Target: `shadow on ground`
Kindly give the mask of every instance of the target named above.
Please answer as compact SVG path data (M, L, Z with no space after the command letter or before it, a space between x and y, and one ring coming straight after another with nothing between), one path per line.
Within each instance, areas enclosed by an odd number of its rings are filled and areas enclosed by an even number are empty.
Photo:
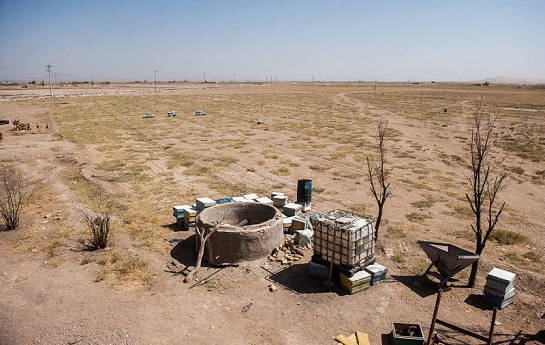
M386 333L388 334L381 334L381 341L382 345L391 345L392 343L392 337L390 333Z
M179 226L175 221L174 223L168 224L166 224L162 225L162 228L172 230L170 231L177 232L182 232L183 230L181 226Z
M426 278L420 275L416 276L407 276L391 275L390 277L395 280L401 283L411 290L416 293L423 298L436 294L438 291L438 285L431 282Z
M465 300L465 302L469 305L482 310L493 310L493 306L485 302L483 298L483 294L470 294Z
M299 294L309 294L329 292L333 292L339 295L345 295L348 293L340 287L338 283L335 283L333 288L329 290L324 288L324 283L327 279L322 278L309 275L308 270L308 265L304 264L296 264L287 267L276 272L270 272L271 274L267 279L287 289Z
M195 236L194 234L184 239L180 239L172 249L171 248L170 254L173 259L177 261L182 265L186 267L189 266L194 266L196 262L197 258L197 254L195 248ZM202 265L204 266L205 261Z

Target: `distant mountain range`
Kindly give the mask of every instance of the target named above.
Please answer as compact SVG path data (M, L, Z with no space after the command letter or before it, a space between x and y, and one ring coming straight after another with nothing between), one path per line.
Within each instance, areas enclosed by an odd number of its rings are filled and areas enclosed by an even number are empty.
M472 81L472 83L481 83L488 82L491 84L513 84L518 85L527 84L531 85L540 84L545 84L545 79L522 78L516 78L510 77L500 76L493 78L489 79L485 79L476 81Z
M469 81L465 81L452 82L455 83L464 83L481 84L488 82L491 84L500 84L523 85L530 85L545 84L545 79L523 78L519 78L501 76L493 78ZM86 78L72 74L68 74L53 72L51 75L51 82L55 84L62 82L72 82L76 81L81 82L94 80L95 82L100 81L123 82L133 81L138 79L122 78L114 78L110 80L99 78ZM28 77L24 78L18 77L17 78L11 77L4 77L0 76L0 83L5 82L14 82L25 83L34 80L38 83L44 80L47 84L47 75L45 72L44 75L37 78L35 77ZM444 82L448 83L450 82L446 81Z

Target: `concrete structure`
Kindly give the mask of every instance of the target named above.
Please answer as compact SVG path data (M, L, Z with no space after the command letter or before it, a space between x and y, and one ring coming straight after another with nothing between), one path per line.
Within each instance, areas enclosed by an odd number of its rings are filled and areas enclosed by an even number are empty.
M205 209L197 216L197 224L200 228L209 229L219 224L219 228L210 237L207 242L204 258L212 265L230 265L245 261L255 260L263 258L270 254L275 247L280 246L284 243L283 226L283 216L274 206L254 202L244 203L229 203L213 206Z

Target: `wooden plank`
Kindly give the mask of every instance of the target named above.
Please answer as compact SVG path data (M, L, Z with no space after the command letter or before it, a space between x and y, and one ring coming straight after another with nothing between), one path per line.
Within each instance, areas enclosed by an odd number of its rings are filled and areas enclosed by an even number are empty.
M370 345L368 334L357 331L356 330L356 334L358 345Z
M344 345L358 345L357 342L353 341L342 335L339 335L335 337L335 341L336 340L340 342Z

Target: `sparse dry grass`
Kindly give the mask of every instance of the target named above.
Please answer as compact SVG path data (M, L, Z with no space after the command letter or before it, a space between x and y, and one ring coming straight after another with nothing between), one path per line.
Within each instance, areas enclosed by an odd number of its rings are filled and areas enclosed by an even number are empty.
M406 214L406 217L409 221L414 222L422 222L431 217L428 216L428 215L420 213L414 212L410 212L412 213Z
M427 213L411 212L416 208L426 209L443 202L453 210L452 214L444 215L452 223L471 219L470 209L461 202L465 193L459 191L464 182L460 176L453 173L465 168L465 150L467 146L466 117L473 109L474 91L462 86L382 86L382 91L375 96L370 85L316 87L297 85L286 85L281 88L270 87L223 91L207 91L183 94L134 95L72 98L65 104L52 105L54 115L61 128L62 135L82 149L93 148L100 158L95 168L104 172L103 182L109 185L126 211L119 212L123 226L120 231L130 235L136 245L159 250L157 245L168 232L155 231L162 225L171 223L170 204L190 203L198 196L219 197L241 195L252 192L266 196L272 190L289 191L297 178L310 177L319 185L314 190L313 208L321 206L317 201L332 208L341 205L358 213L365 213L373 201L369 193L364 158L374 151L374 132L377 119L385 114L406 126L391 126L388 133L394 197L406 201L399 212L389 216L400 222L420 223L429 218ZM533 91L528 95L509 93L507 98L485 90L490 107L525 109L533 109L537 111L501 110L501 149L537 164L542 162L543 126L538 125L544 109L541 91ZM544 165L518 167L513 163L511 170L520 180L540 184L545 180ZM67 174L70 187L77 195L96 188L96 184L82 177L78 169L70 169ZM413 238L416 234L403 227L389 226L383 235L390 238ZM419 127L428 129L429 137L407 136L407 129ZM203 108L208 116L195 117L194 110ZM166 119L166 111L175 110L179 117ZM145 112L155 113L155 119L141 119ZM263 127L256 124L256 114L266 123ZM439 169L431 167L436 162L443 163ZM417 197L406 198L412 192Z
M518 245L526 243L530 240L527 237L519 233L513 231L501 229L495 229L490 235L489 239L503 245Z

